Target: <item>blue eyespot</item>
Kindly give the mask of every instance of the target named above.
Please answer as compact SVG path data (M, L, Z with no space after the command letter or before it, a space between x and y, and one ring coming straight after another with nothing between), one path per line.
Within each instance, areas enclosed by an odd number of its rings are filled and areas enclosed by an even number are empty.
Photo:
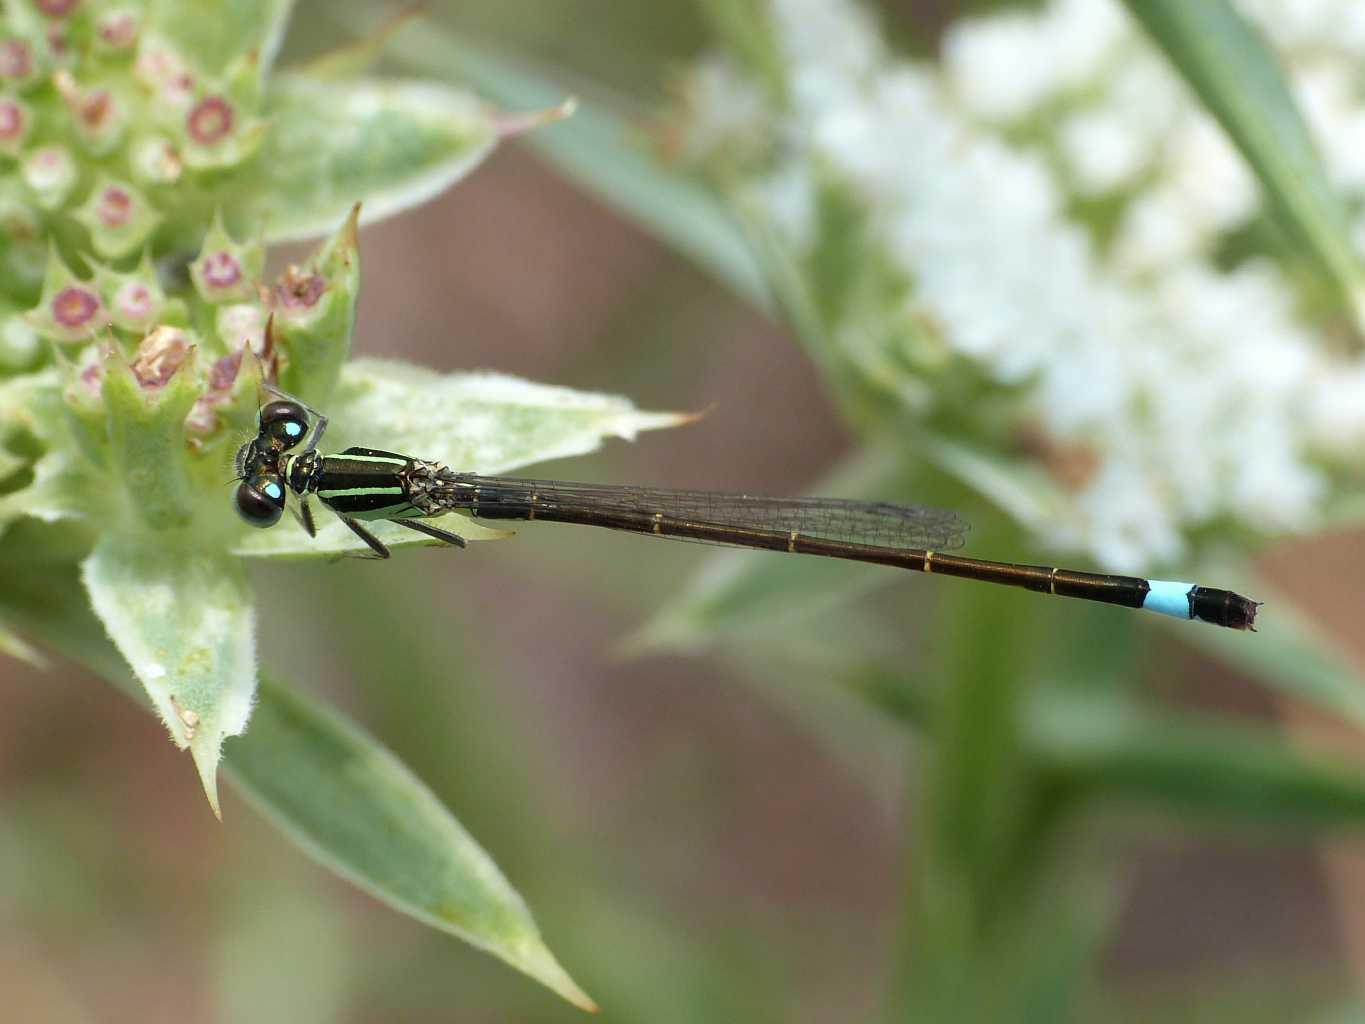
M303 426L295 422L285 422L284 427L285 433L292 437L300 436L303 432Z
M268 482L263 486L262 491L273 500L279 501L283 499L283 491L280 485L274 482Z

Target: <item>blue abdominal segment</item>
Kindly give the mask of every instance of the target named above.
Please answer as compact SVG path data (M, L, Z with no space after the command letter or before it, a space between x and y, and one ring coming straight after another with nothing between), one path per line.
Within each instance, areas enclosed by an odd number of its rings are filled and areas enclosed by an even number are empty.
M1149 590L1144 600L1142 607L1147 610L1186 620L1193 618L1190 595L1196 584L1174 581L1148 580Z

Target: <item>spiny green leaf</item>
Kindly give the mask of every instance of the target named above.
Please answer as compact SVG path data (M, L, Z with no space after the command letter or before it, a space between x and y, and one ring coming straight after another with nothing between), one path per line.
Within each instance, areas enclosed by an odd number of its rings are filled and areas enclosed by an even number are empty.
M647 139L621 112L629 104L594 90L590 93L556 82L554 76L479 46L469 45L437 26L424 22L404 28L394 49L413 70L445 78L457 74L507 110L537 110L554 108L570 95L581 94L579 111L565 123L530 134L526 140L545 158L608 204L679 250L737 294L762 308L770 307L767 286L745 238L719 202L704 189L671 170L649 151Z
M146 25L149 32L166 39L181 52L193 60L199 69L210 75L221 74L229 63L241 56L254 52L261 76L267 73L281 42L293 5L293 0L196 0L192 4L180 0L154 0L149 6Z
M1350 221L1329 182L1308 129L1292 97L1271 50L1253 26L1226 0L1125 0L1130 11L1160 45L1240 149L1260 179L1265 191L1284 224L1333 277L1361 326L1365 324L1365 275L1352 243Z
M354 726L268 680L262 686L251 732L229 745L227 765L250 799L320 861L394 908L500 957L583 1009L596 1010L594 1003L576 986L545 945L527 907L490 858L426 786L392 754Z
M239 562L224 553L203 549L177 550L161 537L106 533L83 564L81 575L95 612L142 685L178 747L190 749L212 810L219 815L216 774L223 738L240 733L246 725L256 684L256 662L252 596Z
M272 84L266 109L271 129L259 157L232 182L232 197L222 199L237 223L263 224L271 241L301 238L332 230L358 200L364 199L366 220L378 220L431 198L470 172L492 151L497 140L495 126L482 102L470 94L427 83L363 80L340 82L289 73Z
M369 555L370 549L336 517L327 514L317 520L317 537L310 537L299 524L291 519L283 520L270 530L255 530L243 536L233 549L233 554L255 558L305 559L333 558L339 555ZM366 523L366 529L392 550L420 546L450 547L442 542L387 521ZM464 515L453 513L448 516L427 520L430 524L456 534L468 541L497 540L513 536L512 532L483 526Z
M0 447L16 436L33 439L43 448L29 467L33 475L27 486L0 496L0 533L10 523L24 515L48 521L79 517L90 512L89 496L95 486L89 468L62 435L65 429L61 374L55 367L0 382Z
M323 405L329 404L345 362L349 356L360 286L360 266L357 234L361 205L356 202L343 226L320 246L307 267L296 276L292 267L276 286L277 307L273 327L286 357L280 373L280 383L287 392ZM313 288L311 281L320 283L320 290Z
M638 432L680 425L688 421L688 414L641 412L623 398L534 383L494 373L441 374L399 362L360 358L347 364L333 406L335 433L347 443L377 447L447 464L458 471L501 473L532 463L591 452L610 436L633 440Z
M294 69L316 79L341 79L363 75L371 70L379 61L395 35L402 27L420 17L422 10L415 5L398 12L378 27L363 34L354 41L323 54Z
M105 173L95 184L85 202L73 212L73 217L89 231L96 254L103 259L119 260L140 249L156 228L161 219L161 215L142 192L132 185L114 178ZM105 205L111 202L120 203L119 216L110 220Z
M144 388L120 354L112 354L104 362L103 394L108 412L111 451L121 479L127 489L127 504L151 530L171 529L191 525L199 499L189 471L184 423L202 389L193 368L193 352L162 388Z
M249 301L259 287L265 259L264 246L254 239L239 241L231 236L223 222L222 213L218 210L205 234L197 257L188 267L189 275L200 298L209 304L239 303Z
M47 667L47 660L17 632L10 627L2 617L0 617L0 656L7 656L27 663L34 667L41 669Z

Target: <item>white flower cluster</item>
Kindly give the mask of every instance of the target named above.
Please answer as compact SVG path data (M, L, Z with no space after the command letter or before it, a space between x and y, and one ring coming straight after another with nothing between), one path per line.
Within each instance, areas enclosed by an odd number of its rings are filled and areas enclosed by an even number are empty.
M1197 527L1231 519L1262 529L1287 530L1310 525L1329 491L1328 461L1356 461L1365 430L1365 367L1332 357L1297 318L1293 292L1277 266L1250 260L1229 273L1211 262L1217 245L1259 211L1258 189L1239 156L1116 0L1055 0L1039 13L1012 13L960 24L946 37L941 68L890 56L864 10L849 0L770 0L788 80L786 103L780 107L752 87L739 101L731 68L724 103L697 111L701 123L772 137L777 158L763 173L762 189L777 227L797 250L821 244L811 211L816 180L831 173L858 195L880 244L912 285L908 304L879 314L935 325L943 343L1015 397L1018 425L1040 428L1050 444L1088 453L1090 469L1073 487L1070 509L1052 525L1050 542L1087 550L1105 565L1129 570L1175 560ZM1356 69L1365 53L1365 6L1345 0L1246 0L1244 6L1281 46L1341 187L1365 197L1365 98ZM1070 208L1104 196L1120 211L1114 233L1101 241ZM737 127L736 109L755 120Z

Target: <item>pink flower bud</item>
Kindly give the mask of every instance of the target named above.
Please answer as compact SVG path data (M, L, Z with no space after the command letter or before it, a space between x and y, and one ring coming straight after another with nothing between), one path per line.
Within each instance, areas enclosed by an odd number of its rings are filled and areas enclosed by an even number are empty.
M130 281L120 287L114 297L114 303L119 315L126 320L132 322L144 321L151 316L155 306L155 298L147 285L139 281Z
M21 172L27 184L36 192L42 194L51 194L59 199L66 194L75 182L77 171L72 155L63 146L49 145L33 151L26 158L21 168Z
M69 285L56 293L51 302L51 311L54 321L65 329L78 330L87 327L93 327L100 309L99 299L91 290L75 285Z
M10 206L6 209L0 209L0 230L14 242L22 243L31 242L39 236L39 224L32 212L25 208L17 206Z
M72 12L78 5L81 0L34 0L39 11L50 18L63 18Z
M124 189L117 186L108 186L100 193L96 207L96 214L102 224L109 229L115 229L126 225L132 218L135 212L135 204L132 196Z
M103 376L103 368L102 363L95 361L84 367L79 374L80 383L94 393L99 393Z
M241 264L233 254L224 249L204 255L200 264L203 281L210 288L223 290L231 288L239 283L242 277Z
M170 108L176 110L183 109L189 105L193 97L194 87L194 78L179 55L169 49L153 48L139 52L135 65L135 72L144 82L158 93L160 101Z
M229 392L237 378L243 357L242 349L213 361L208 374L208 391L197 399L186 419L185 426L191 433L203 436L211 435L218 427L217 408L230 400Z
M0 142L11 142L20 138L24 133L27 126L27 120L24 109L14 100L9 98L0 98Z
M265 311L254 303L240 303L221 307L218 313L216 325L218 335L229 348L238 348L243 345L249 346L258 357L265 355Z
M169 140L156 136L136 140L130 150L129 161L135 175L143 181L158 184L165 184L177 181L183 170L183 163L180 156Z
M138 25L135 15L129 10L117 10L107 14L99 20L96 31L103 43L112 49L128 49L136 42Z
M277 282L274 290L277 304L288 311L296 311L305 310L315 306L326 290L326 282L320 275L313 273L306 273L296 266L290 266Z
M239 349L235 352L215 360L210 369L208 376L208 387L214 391L226 391L234 384L243 356L243 350Z
M0 77L15 79L26 79L33 70L33 58L29 47L20 40L10 39L0 43Z
M88 402L99 398L105 371L104 359L106 354L101 351L101 346L91 346L84 347L75 366L75 378L67 392L68 398L74 398Z
M143 388L150 389L165 386L184 363L192 348L186 334L178 328L162 325L148 334L139 345L131 369Z
M105 90L100 90L82 97L75 110L84 131L92 133L97 132L108 125L115 115L117 106L112 94Z
M161 86L161 98L168 106L180 108L188 106L193 97L194 85L193 75L186 71L167 79Z
M196 143L203 146L213 146L232 134L235 122L235 111L225 98L219 95L207 97L196 104L187 117L186 125L189 136Z

